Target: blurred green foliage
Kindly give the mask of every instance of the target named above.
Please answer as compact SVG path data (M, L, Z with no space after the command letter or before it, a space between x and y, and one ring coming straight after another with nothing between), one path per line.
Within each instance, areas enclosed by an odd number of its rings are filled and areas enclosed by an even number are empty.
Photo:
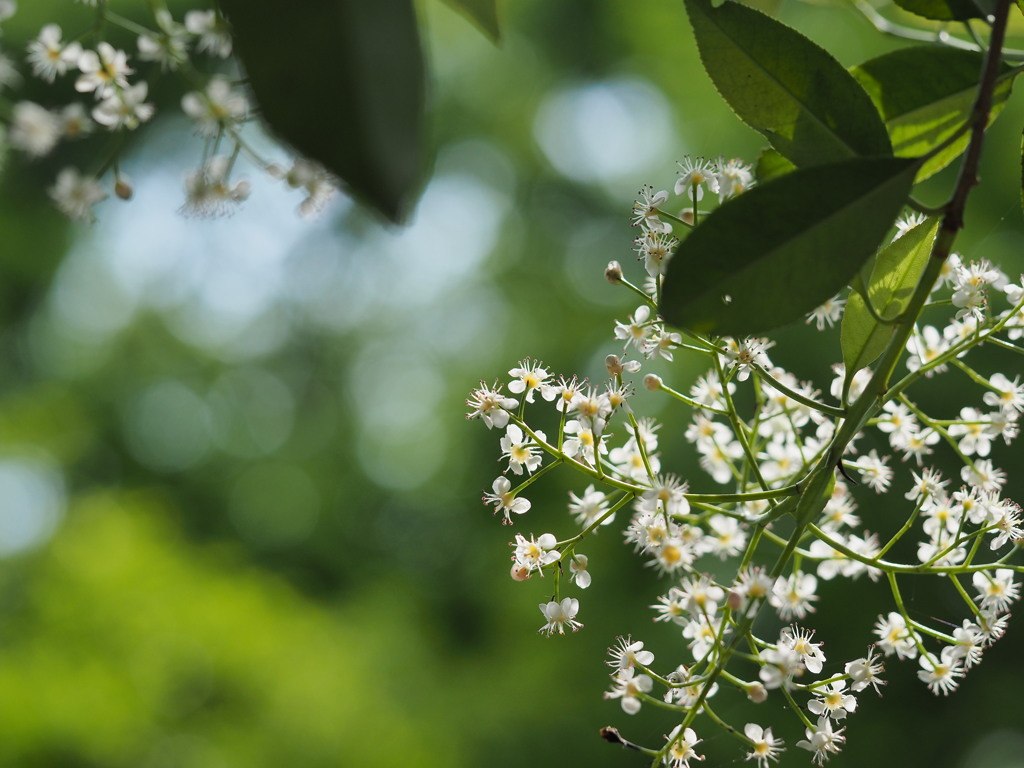
M342 202L316 224L295 225L287 198L269 213L256 199L271 182L255 178L255 198L229 222L180 221L173 210L184 163L186 125L172 122L178 93L161 96L167 122L147 127L127 170L138 183L137 201L106 203L95 231L72 230L48 207L43 191L57 167L9 157L2 177L0 459L32 499L63 499L62 512L6 555L0 574L0 766L458 766L637 765L637 758L599 741L596 729L613 722L637 742L667 732L673 720L654 712L633 720L604 700L604 648L630 632L665 660L683 656L681 639L646 610L662 588L608 529L587 546L595 583L582 597L580 634L549 640L537 636L548 585L507 578L509 532L477 500L499 470L497 435L464 421L463 399L480 378L493 380L529 354L560 372L602 377L614 317L625 318L634 302L602 280L604 264L618 258L631 270L628 208L640 184L668 187L683 153L756 159L760 139L730 115L701 70L680 2L661 0L506 1L502 47L495 48L447 5L426 0L419 7L433 72L431 120L439 167L406 240ZM1016 622L954 697L936 700L916 681L914 664L890 665L884 699L865 701L849 722L849 747L830 764L1021 765L1004 746L1022 737L1012 681L1024 679ZM1014 96L994 129L961 246L964 253L997 261L1012 275L1023 269L1016 162L1022 105ZM874 617L888 605L881 585L827 586L815 623L831 659L862 654ZM892 48L846 5L784 2L779 14L852 65ZM838 358L838 331L811 338L799 326L780 332L772 359L824 387ZM559 474L531 488L533 509L516 530L566 533L565 492L586 484ZM268 289L233 271L234 248L272 261L246 233L291 228ZM707 488L679 436L688 414L638 394L639 409L665 418L665 464ZM41 22L84 10L63 2L32 0L5 31L5 47L34 34ZM223 333L211 300L269 291L261 309ZM919 401L946 413L977 400L976 391L945 384ZM882 499L862 497L861 515L884 536L891 525ZM709 761L737 762L735 743L703 731ZM923 615L949 608L911 584L906 599ZM664 372L687 385L702 371L683 356ZM143 286L135 271L170 258L164 278ZM931 181L936 200L949 183L949 170ZM792 747L784 762L807 763Z

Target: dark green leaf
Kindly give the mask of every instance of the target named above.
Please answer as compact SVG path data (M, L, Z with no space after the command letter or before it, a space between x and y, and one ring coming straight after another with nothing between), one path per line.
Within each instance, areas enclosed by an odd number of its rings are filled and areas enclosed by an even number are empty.
M976 95L983 59L980 53L939 46L918 46L896 50L854 67L851 72L871 98L884 121L896 157L920 157L936 148L966 124ZM970 136L965 131L963 136L928 160L919 172L918 181L928 177L945 167L964 151ZM999 82L994 92L990 119L994 119L1002 110L1010 94L1012 80L1008 78ZM1003 64L1002 73L1011 69Z
M497 44L502 40L497 8L497 0L444 0L451 6L473 22L493 43Z
M755 174L759 184L763 184L797 169L793 164L774 149L767 148L762 150L758 158Z
M972 18L985 18L993 13L997 0L895 0L896 4L905 10L928 19L939 20L964 20Z
M741 336L763 332L798 319L838 292L876 250L908 197L917 166L913 161L891 158L861 158L833 164L797 170L724 203L689 234L670 261L660 310L668 322L700 332Z
M867 288L868 296L877 316L884 321L892 321L903 312L927 263L938 226L938 219L922 223L905 233L878 254ZM846 304L841 329L843 356L847 374L843 397L845 401L854 373L871 364L885 349L894 332L894 325L876 320L867 307L864 298L858 293L851 293Z
M424 169L425 71L412 0L306 0L288 5L286 13L276 0L219 0L233 26L237 48L263 119L271 131L301 154L316 161L343 180L354 195L396 222L410 210L421 183Z
M799 167L834 162L857 156L892 155L884 125L863 89L831 55L796 31L755 10L730 2L713 9L710 0L685 0L704 67L721 94L740 118L767 137L774 148Z

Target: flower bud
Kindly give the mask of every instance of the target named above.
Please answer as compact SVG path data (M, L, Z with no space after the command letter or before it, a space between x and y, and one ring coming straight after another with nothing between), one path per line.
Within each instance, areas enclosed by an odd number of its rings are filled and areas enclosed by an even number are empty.
M623 366L620 359L617 355L611 354L605 358L605 364L608 371L611 376L618 376L622 374L623 370Z
M733 612L738 611L743 607L744 601L744 595L736 590L729 590L726 600L728 606Z
M605 275L606 280L613 285L621 283L623 278L622 268L618 261L610 261L606 268Z
M643 381L645 388L651 391L660 391L663 386L663 381L660 376L650 373L645 376Z
M126 201L130 200L133 195L133 189L128 178L124 176L118 176L115 182L114 188L115 194L119 199Z
M514 562L510 572L510 574L513 580L518 581L524 581L530 578L531 572L529 567L519 562Z
M754 703L761 703L767 699L767 691L764 685L759 682L755 682L746 686L745 691L748 699Z

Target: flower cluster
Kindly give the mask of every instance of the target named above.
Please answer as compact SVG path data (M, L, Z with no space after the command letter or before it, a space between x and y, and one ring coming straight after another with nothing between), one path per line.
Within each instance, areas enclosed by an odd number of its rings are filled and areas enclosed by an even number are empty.
M607 266L606 277L640 297L639 307L610 328L616 351L606 357L607 380L598 385L527 359L510 368L506 382L482 383L467 399L468 416L497 431L503 471L483 498L508 525L530 512L529 488L555 467L567 466L584 477L583 488L570 494L567 507L574 532L560 541L554 533L515 536L512 577L521 582L536 574L552 576L553 598L540 606L547 635L578 629L579 599L562 596L565 574L581 589L590 583L586 557L575 552L582 541L621 520L624 542L665 584L651 606L656 624L674 629L670 660L659 672L646 643L625 636L609 649L612 682L605 696L633 716L647 703L677 712L680 721L657 750L638 747L665 765L681 767L699 759L696 722L723 727L761 768L778 759L784 744L764 725L727 726L715 713L711 698L740 695L756 703L780 697L799 720L807 738L795 742L819 765L842 750L862 693L882 687L883 659L918 660L920 681L936 694L949 694L1007 627L1009 609L1019 596L1021 565L1011 564L1024 539L1021 509L1002 493L1006 474L992 462L996 446L1012 443L1024 408L1024 383L1001 372L981 373L966 361L971 350L985 341L1020 353L1013 341L1024 334L1024 287L987 262L949 261L932 288L929 306L949 312L944 325L930 309L929 324L914 324L904 351L903 378L881 388L868 367L848 373L840 362L825 392L771 360L777 345L771 339L717 337L667 328L658 311L665 266L680 235L699 221L705 191L725 199L751 187L750 169L738 161L713 163L686 158L674 191L689 203L678 215L667 210L670 194L645 186L633 207L632 223L643 231L636 244L647 275L643 288L629 282L617 261ZM831 663L809 622L828 607L825 587L835 579L886 580L893 598L874 626L858 628L870 645ZM899 587L906 572L935 575L961 598L963 614L948 625L931 626L911 618ZM911 396L912 387L954 370L980 389L978 401L945 418L929 416ZM867 529L857 508L865 493L882 494L900 488L908 513L900 523L871 516L875 530ZM702 477L684 477L664 469L661 449L668 433L683 441L698 459ZM674 429L638 414L635 395L639 387L674 402ZM703 360L703 373L678 386L646 367L673 363L686 354L688 371ZM841 320L849 297L839 294L807 317L822 332ZM734 664L741 647L757 672L742 677ZM919 217L899 222L897 237L931 223ZM957 462L958 483L950 481L949 460ZM849 414L862 414L851 432Z
M233 40L226 20L216 10L190 9L179 22L161 2L153 2L149 24L117 15L103 3L96 4L97 22L91 27L69 35L57 23L46 24L18 55L0 51L0 90L17 88L28 76L46 83L52 96L46 104L31 100L15 100L0 129L6 127L6 142L31 160L52 154L65 142L90 141L102 135L131 133L152 119L157 108L148 100L154 83L171 77L184 92L180 105L205 144L202 165L185 179L186 201L183 212L206 216L223 214L250 195L250 182L230 180L240 154L247 156L257 167L307 193L299 211L307 215L320 209L333 192L334 182L324 170L307 161L297 161L289 170L261 158L243 137L242 127L252 119L248 99L222 70L238 69L230 60ZM56 207L73 221L93 222L95 206L109 197L109 189L100 182L109 174L115 196L127 200L134 194L131 182L120 166L119 149L87 171L71 166L61 169L49 193ZM105 36L107 28L135 36L135 51L118 48ZM0 7L0 25L17 11L15 0L4 0ZM26 63L26 75L19 70L18 61Z
M698 223L701 213L697 205L704 197L705 189L719 196L719 202L735 197L753 186L754 180L751 166L737 159L710 161L703 158L694 159L687 156L679 164L680 171L674 186L674 194L683 198L683 207L670 207L670 194L665 190L656 191L650 186L645 186L639 192L633 207L633 224L642 230L634 242L638 258L643 262L647 274L653 279L664 274L668 263L679 241L673 234L673 222L690 226Z

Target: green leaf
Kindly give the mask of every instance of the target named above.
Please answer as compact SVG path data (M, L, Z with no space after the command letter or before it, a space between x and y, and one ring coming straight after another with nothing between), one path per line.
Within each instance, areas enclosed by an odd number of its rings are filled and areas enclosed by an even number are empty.
M678 248L669 264L660 311L668 322L700 332L741 336L763 332L798 319L838 292L874 253L907 199L918 164L908 160L889 158L860 158L838 163L797 170L726 202L697 226Z
M445 0L445 2L467 18L485 34L493 43L498 44L502 40L497 8L497 0Z
M940 221L936 219L921 223L891 243L878 254L867 288L868 296L877 316L883 321L892 321L905 310L917 283L927 263ZM896 328L891 322L881 322L873 316L860 293L851 293L845 307L841 330L841 341L846 374L843 397L844 402L855 373L873 362L885 349Z
M895 155L901 157L920 157L935 149L967 123L976 94L983 58L980 53L939 46L917 46L895 50L852 68L851 73L866 91L884 120ZM969 132L964 132L963 136L931 158L923 165L918 177L919 182L944 168L964 151L969 140ZM994 92L990 121L1000 114L1010 94L1013 80L1006 78L998 83ZM1002 73L1011 72L1011 67L1002 64Z
M993 14L997 0L895 0L896 4L905 10L928 19L939 20L964 20L972 18L984 18Z
M710 0L685 0L703 64L719 92L741 119L770 140L773 147L797 166L808 166L862 156L891 155L891 148L884 125L863 89L830 54L794 30L761 13L732 2L713 9Z
M276 0L219 0L233 27L236 45L261 115L271 131L301 154L316 161L344 181L353 195L396 222L408 213L418 194L425 166L425 71L412 0L306 0L288 5L286 13Z
M771 180L796 170L796 166L772 148L766 148L761 151L757 161L755 173L759 184L764 184Z

